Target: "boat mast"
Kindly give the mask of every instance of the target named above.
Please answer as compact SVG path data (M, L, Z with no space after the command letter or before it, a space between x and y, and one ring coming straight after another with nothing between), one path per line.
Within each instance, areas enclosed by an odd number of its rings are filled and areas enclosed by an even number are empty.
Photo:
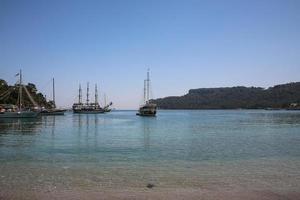
M149 69L148 67L147 76L147 99L146 103L148 103L149 99L149 86L150 82L149 73Z
M106 94L104 92L104 106L106 106Z
M22 102L22 71L20 68L19 79L19 110L21 110Z
M144 80L144 105L146 102L146 80Z
M87 97L86 102L88 106L89 103L89 82L87 82Z
M82 93L81 84L79 84L79 102L77 103L81 104L82 102Z
M55 86L54 77L52 80L53 82L53 86L52 84L53 88L53 104L54 108L56 108L55 97Z
M98 95L97 84L95 84L95 106L98 102Z

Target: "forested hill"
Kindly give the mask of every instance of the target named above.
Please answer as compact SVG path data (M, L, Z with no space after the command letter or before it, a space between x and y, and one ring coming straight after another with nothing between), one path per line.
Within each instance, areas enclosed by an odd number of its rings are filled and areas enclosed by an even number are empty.
M247 109L270 108L286 108L290 107L291 103L296 103L300 104L300 82L295 82L291 83L279 85L266 89L259 87L245 87L241 86L235 87L213 88L207 88L193 89L189 90L188 94L181 96L176 96L168 97L152 100L152 102L156 103L160 109L231 109L242 108Z
M8 85L6 81L1 79L0 80L0 104L12 104L17 105L18 99L18 84L12 85ZM43 94L39 92L38 91L35 85L31 83L26 84L28 85L24 85L34 100L39 106L43 106L47 108L51 107L53 102L51 101L47 102ZM22 103L24 107L32 107L33 105L23 89L23 103Z

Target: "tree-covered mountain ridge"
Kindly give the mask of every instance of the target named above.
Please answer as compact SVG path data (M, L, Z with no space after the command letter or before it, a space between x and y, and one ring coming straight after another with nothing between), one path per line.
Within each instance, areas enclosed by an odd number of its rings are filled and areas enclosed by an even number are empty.
M275 109L280 108L299 108L300 102L300 82L292 82L285 84L277 85L270 87L266 89L261 87L247 87L241 86L231 87L209 88L190 89L188 93L182 96L173 96L151 100L161 109L240 109L250 109L273 108Z

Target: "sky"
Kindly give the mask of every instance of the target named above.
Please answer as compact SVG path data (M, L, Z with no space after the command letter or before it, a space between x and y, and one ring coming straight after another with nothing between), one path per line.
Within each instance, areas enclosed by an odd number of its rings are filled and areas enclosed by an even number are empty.
M137 109L143 97L143 81L146 77L146 70L150 67L152 98L183 95L193 88L244 86L253 86L268 87L278 84L300 81L300 0L148 0L36 0L0 0L0 79L4 79L11 84L16 82L15 74L22 68L24 81L36 84L38 90L51 98L51 78L55 77L56 89L56 101L59 107L70 107L77 100L78 86L81 82L85 94L86 83L90 82L90 92L97 83L102 101L104 92L117 109Z

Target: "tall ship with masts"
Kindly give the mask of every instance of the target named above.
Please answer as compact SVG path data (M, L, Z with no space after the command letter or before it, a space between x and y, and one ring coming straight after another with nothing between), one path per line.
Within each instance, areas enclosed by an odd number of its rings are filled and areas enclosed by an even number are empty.
M150 102L150 73L148 68L147 74L147 78L148 79L144 80L144 101L142 105L140 107L138 111L137 115L142 116L149 116L153 117L156 116L157 105L155 104Z
M82 92L81 85L79 85L79 92L78 99L78 103L74 103L72 107L73 108L73 112L75 113L90 114L105 113L105 111L100 105L98 101L98 94L97 85L95 85L95 98L94 103L90 103L89 100L89 83L87 83L87 84L86 103L83 103L82 100Z
M23 104L23 89L24 89L30 100L36 107L38 107L36 103L30 95L30 94L25 86L23 86L22 81L22 70L20 70L20 72L15 75L19 77L19 79L17 84L18 90L18 95L17 106L12 104L1 104L0 107L0 118L35 118L39 115L39 111L34 111L25 107ZM1 97L9 95L11 91L6 91L8 92L4 95L1 95Z
M63 114L67 111L64 109L60 109L56 108L55 95L55 82L53 77L52 80L52 107L48 109L42 108L41 113L43 115L65 115Z

